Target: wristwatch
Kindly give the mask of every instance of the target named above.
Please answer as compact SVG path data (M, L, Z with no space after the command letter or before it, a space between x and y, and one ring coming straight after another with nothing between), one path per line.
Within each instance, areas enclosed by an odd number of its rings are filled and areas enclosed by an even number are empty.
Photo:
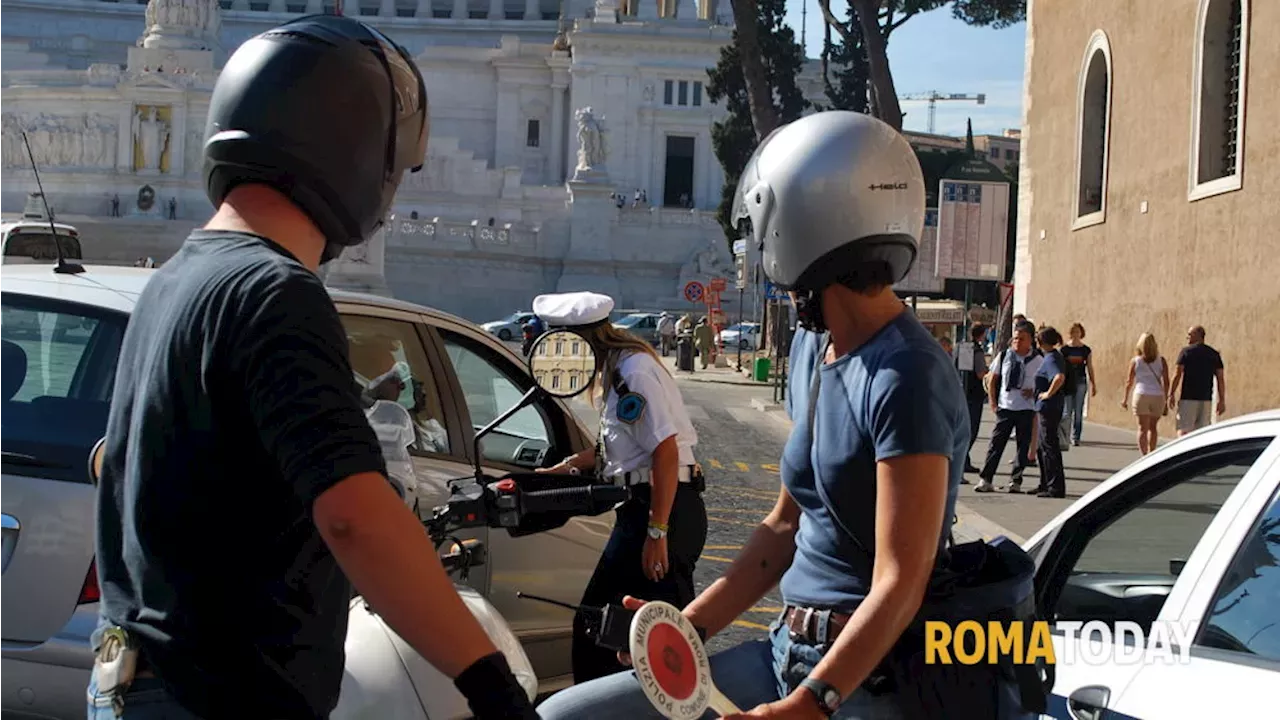
M651 522L648 526L648 536L656 541L666 537L668 530L668 526L665 524Z
M816 678L806 677L798 686L807 690L813 695L820 710L828 717L833 716L842 702L842 698L840 692L830 684Z

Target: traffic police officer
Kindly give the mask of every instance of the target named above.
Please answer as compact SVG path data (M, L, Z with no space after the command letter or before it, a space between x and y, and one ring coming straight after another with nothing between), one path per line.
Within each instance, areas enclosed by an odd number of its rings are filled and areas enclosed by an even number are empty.
M572 456L550 470L557 472L592 472L632 487L632 498L617 509L615 527L583 596L582 605L597 607L620 602L627 595L663 600L683 609L695 596L693 571L706 539L707 521L702 492L706 486L693 452L698 438L673 378L648 342L613 326L609 319L615 301L606 295L588 292L541 295L534 300L533 310L548 326L575 330L587 339L595 354L598 371L591 399L600 409L599 437L595 448ZM579 683L625 669L612 652L601 648L585 633L582 615L575 619L573 662L575 682Z
M967 409L950 358L892 290L914 263L924 215L925 189L920 166L908 141L889 125L861 113L832 111L811 115L777 129L763 141L741 175L732 215L762 251L762 267L772 282L791 293L800 327L790 354L788 410L794 424L780 462L782 486L775 504L726 571L682 611L695 627L714 636L777 586L784 605L766 641L744 643L710 658L714 685L750 717L915 719L1011 717L1010 682L997 681L991 666L927 665L900 661L916 644L900 642L918 617L946 543L969 440ZM633 673L619 673L557 693L538 708L543 718L656 717ZM1019 550L1024 561L1020 601L1031 598L1034 563ZM980 615L1010 607L976 607ZM650 598L628 599L631 608Z
M319 266L367 239L383 222L404 173L421 169L427 148L428 112L424 82L409 54L377 30L350 18L320 15L297 19L248 40L227 60L209 100L203 180L216 214L152 277L139 297L122 342L107 425L97 502L96 561L102 596L87 710L89 718L325 718L338 702L352 584L407 643L453 680L478 718L537 717L506 661L455 591L417 517L390 488L379 442L365 417L340 316L317 274Z

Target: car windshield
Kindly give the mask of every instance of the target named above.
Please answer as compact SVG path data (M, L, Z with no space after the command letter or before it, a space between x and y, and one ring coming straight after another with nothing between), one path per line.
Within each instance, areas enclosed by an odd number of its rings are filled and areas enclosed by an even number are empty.
M42 261L53 261L57 259L57 249L54 244L52 235L48 232L31 231L12 231L4 243L4 257L9 258L21 258ZM82 260L81 244L77 238L59 234L57 238L66 260Z
M528 313L520 312L516 312L499 321L499 322L514 323L522 321L525 317L529 315Z
M633 314L625 317L616 322L615 324L625 327L632 327L644 320L648 316L641 314Z
M0 379L3 389L0 434L2 439L4 471L81 483L91 482L86 469L91 448L104 434L118 356L127 318L124 314L60 300L4 293L0 337L3 352Z
M726 331L735 332L750 332L752 328L752 324L736 324L726 328Z

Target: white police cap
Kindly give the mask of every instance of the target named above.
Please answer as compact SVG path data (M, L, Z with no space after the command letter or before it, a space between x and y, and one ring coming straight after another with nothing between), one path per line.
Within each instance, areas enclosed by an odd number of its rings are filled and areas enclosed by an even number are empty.
M555 327L574 327L594 325L606 321L614 307L614 300L606 295L586 291L538 295L533 301L532 311L548 325Z

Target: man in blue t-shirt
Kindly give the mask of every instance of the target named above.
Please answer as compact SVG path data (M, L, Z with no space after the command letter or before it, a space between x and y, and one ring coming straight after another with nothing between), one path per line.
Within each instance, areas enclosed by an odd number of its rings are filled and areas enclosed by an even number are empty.
M917 635L913 628L949 533L970 439L968 409L951 359L891 289L913 263L924 214L924 182L912 149L899 132L864 114L834 111L812 115L780 128L764 141L741 175L733 213L735 222L748 218L769 279L791 294L800 328L791 345L788 410L794 426L781 458L782 486L775 504L728 570L682 611L707 637L725 628L778 584L785 605L766 642L745 643L710 658L714 684L738 707L756 717L817 718L942 718L957 711L938 701L957 698L958 684L937 666L910 672ZM633 673L619 673L562 691L538 707L542 718L656 717ZM965 695L963 715L984 719L1021 717L1013 686L992 673L979 680L984 692Z

